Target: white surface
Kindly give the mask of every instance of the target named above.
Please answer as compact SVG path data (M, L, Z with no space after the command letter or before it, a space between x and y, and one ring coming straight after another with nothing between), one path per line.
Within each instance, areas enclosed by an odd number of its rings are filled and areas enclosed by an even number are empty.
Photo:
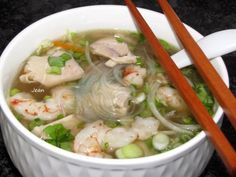
M232 52L236 50L236 29L232 29L230 30L225 30L213 33L197 41L197 42L199 46L205 54L209 60L213 59L213 58L221 56L228 53ZM192 64L191 58L186 51L186 50L183 49L177 53L171 56L171 57L175 63L179 68L183 68L184 67Z
M5 143L8 151L13 162L24 177L38 177L49 176L72 177L79 176L84 177L88 176L95 177L106 177L110 176L115 177L145 177L152 177L161 176L168 177L199 176L202 171L205 167L212 153L212 147L206 139L206 135L202 132L185 144L171 151L157 155L143 158L119 160L109 159L102 159L83 156L62 150L47 143L41 140L32 134L23 126L16 119L7 105L6 96L9 88L17 70L26 57L30 55L40 42L46 39L54 39L64 34L67 29L82 31L90 29L101 29L108 28L136 30L136 28L129 13L127 8L122 6L92 6L88 7L77 8L52 15L34 23L17 35L9 44L2 54L0 61L0 103L3 111L2 116L2 130ZM165 18L162 14L143 9L139 9L158 37L166 40L178 46L178 41ZM228 75L224 64L221 58L218 58L213 61L213 65L220 74L224 81L228 84ZM220 124L222 113L222 109L218 108L213 120ZM196 41L203 37L189 26L188 29Z

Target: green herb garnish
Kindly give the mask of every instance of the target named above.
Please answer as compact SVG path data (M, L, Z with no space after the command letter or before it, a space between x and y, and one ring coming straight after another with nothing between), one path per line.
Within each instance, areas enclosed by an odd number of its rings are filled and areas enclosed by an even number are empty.
M109 143L108 142L104 142L102 145L102 149L106 151L109 149Z
M65 64L63 58L61 57L57 57L49 56L48 58L48 62L50 66L60 67L64 67Z
M81 122L83 121L79 122L77 125L77 128L80 129L84 128L85 124L85 122Z
M48 73L51 74L55 74L60 75L61 73L61 68L65 66L66 61L70 60L72 58L70 54L66 53L63 53L63 54L57 57L51 56L48 57L48 62L51 67L49 68Z
M159 41L164 49L171 55L177 52L178 50L176 47L166 41L162 39L159 39Z
M196 124L196 123L192 117L184 117L183 119L182 117L182 122L185 124Z
M12 96L16 95L16 94L21 92L19 89L15 88L14 88L10 90L10 96Z
M72 149L73 143L71 142L63 142L61 143L60 144L60 148L61 148L68 151L72 151Z
M83 47L87 45L85 44L89 41L85 39L80 39L79 41L79 45Z
M58 117L57 118L58 120L64 118L65 117L64 114L60 114L56 116Z
M51 67L47 70L48 75L49 74L61 75L59 74L61 74L61 67L53 66Z
M21 121L24 117L24 116L16 112L14 112L14 115L18 121Z
M213 114L213 107L215 103L213 96L211 94L208 89L206 85L202 83L203 84L196 84L194 87L195 92L196 90L197 95L203 104L211 115Z
M68 143L70 143L73 139L74 141L74 136L72 135L70 130L65 128L62 124L56 124L54 125L53 125L46 127L43 131L47 134L49 138L45 140L47 142L60 148L68 149Z
M144 67L144 63L143 59L139 56L137 57L136 58L136 65L141 66L139 67Z
M117 121L107 120L103 122L106 123L104 124L111 128L115 128L116 127L121 126L121 123Z
M117 42L122 43L124 42L124 39L117 35L114 36Z
M64 54L60 55L60 58L62 58L64 62L64 64L65 66L65 62L71 59L72 58L70 54L66 53L62 53Z
M129 35L131 35L131 37L135 38L137 40L138 44L143 44L145 41L146 40L144 36L141 32L133 32Z
M47 100L53 98L51 96L47 95L45 95L43 99L46 101Z
M37 126L43 125L44 123L44 121L39 118L37 118L35 119L28 124L28 129L31 131L32 130Z

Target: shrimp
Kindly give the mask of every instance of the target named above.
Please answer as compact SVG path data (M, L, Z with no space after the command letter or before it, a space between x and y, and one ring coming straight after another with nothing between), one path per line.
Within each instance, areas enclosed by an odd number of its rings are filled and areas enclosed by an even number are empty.
M110 146L109 147L111 150L116 149L122 147L131 143L135 140L137 139L138 135L136 132L131 129L126 128L122 127L119 127L111 129L105 134L103 141L104 139L104 143L106 143Z
M40 102L36 101L31 94L23 92L18 93L15 95L9 98L9 103L12 108L19 114L21 114L24 118L25 119L30 120L34 120L35 118L39 118L42 120L54 120L56 119L58 115L62 114L67 115L71 113L72 105L74 104L75 100L72 90L68 89L65 92L66 88L59 87L52 90L52 97Z
M99 120L90 124L89 124L76 135L74 142L74 152L85 155L94 157L98 157L102 158L106 156L104 155L107 154L103 151L102 146L101 147L103 141L102 140L105 134L109 129L101 120Z
M142 118L137 116L132 124L132 130L138 134L138 138L139 140L143 140L147 139L153 135L155 135L157 132L159 125L160 124L158 120L153 117Z
M180 96L178 91L174 88L167 86L161 86L163 87L159 87L156 93L156 97L164 104L176 110L177 111L181 112L189 110L188 109L188 108L182 97Z
M111 128L105 125L103 121L99 120L95 122L89 124L76 135L74 142L74 151L77 153L89 156L95 157L99 157L103 158L108 155L105 152L110 151L111 152L115 150L131 143L138 139L143 140L148 138L157 133L157 130L159 125L159 121L151 117L147 118L136 117L133 123L129 128L125 127L121 127ZM105 144L107 149L103 148Z
M74 142L74 151L77 153L83 154L88 156L97 157L104 157L107 155L103 147L106 143L108 145L110 150L114 150L115 149L131 143L132 142L137 138L137 134L131 130L121 127L113 128L107 127L101 119L97 121L89 124L82 130L76 135Z
M52 97L60 107L64 115L68 114L72 114L74 112L75 104L75 95L73 91L67 87L63 86L59 86L57 87L56 87L51 90L52 96Z
M138 86L136 87L140 87L142 86L144 82L144 78L146 77L146 69L144 68L139 67L141 66L130 65L126 67L123 73L124 77L123 79L124 83L128 84L126 85L130 85L132 84Z

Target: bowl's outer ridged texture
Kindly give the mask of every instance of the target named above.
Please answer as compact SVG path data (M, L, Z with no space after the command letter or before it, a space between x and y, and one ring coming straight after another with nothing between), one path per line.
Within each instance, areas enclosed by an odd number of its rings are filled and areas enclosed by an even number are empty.
M90 166L83 166L79 163L75 164L56 158L52 155L46 154L33 145L27 143L25 139L21 136L15 132L2 113L1 114L2 121L1 127L5 143L10 157L15 165L19 170L21 174L25 177L195 177L199 176L205 167L207 163L213 152L213 147L206 139L199 144L194 150L184 154L176 160L170 162L163 165L150 167L149 169L141 169L130 168L117 170L113 170L107 169L103 165L103 169Z
M99 159L83 157L70 153L70 155L59 149L54 147L54 149L49 145L33 135L18 122L13 115L6 102L6 96L11 83L15 76L13 71L17 71L19 65L38 45L43 39L54 39L63 34L69 29L79 29L82 31L95 28L100 29L107 28L137 30L127 9L122 6L92 6L67 11L51 16L39 21L27 28L15 38L11 42L2 54L1 59L0 71L2 75L0 75L0 98L1 106L4 111L0 116L0 123L5 144L11 159L20 172L25 177L196 177L200 175L212 155L213 149L203 132L184 145L168 153L151 157L135 159L131 163L126 160L125 162L112 161L112 164L105 159ZM179 46L176 38L168 23L162 14L142 9L141 12L148 21L157 36L171 42L173 44ZM228 77L226 68L221 58L219 58L212 63L228 85ZM221 117L223 111L219 108L216 113L214 120L220 125L222 121ZM196 40L200 39L203 36L188 26L188 29ZM71 17L71 16L78 20L77 24ZM104 18L97 18L96 14L103 17Z

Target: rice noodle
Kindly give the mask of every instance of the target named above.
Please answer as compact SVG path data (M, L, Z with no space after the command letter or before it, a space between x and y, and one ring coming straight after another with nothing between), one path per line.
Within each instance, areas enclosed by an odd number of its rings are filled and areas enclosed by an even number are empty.
M176 132L171 130L166 130L168 131L158 131L158 133L162 133L168 135L176 135Z
M123 81L121 69L122 69L126 66L128 65L116 65L113 70L113 75L116 80L116 81L125 86L128 85L124 83L126 82Z
M155 69L156 63L155 61L151 59L146 50L146 48L143 49L145 56L145 61L147 65L148 70L147 68L147 70L148 74L152 74L151 75L156 73L156 67Z
M109 68L105 67L104 62L94 66L99 70L104 72L98 72L91 69L83 79L79 83L76 87L77 93L77 106L76 113L85 118L89 122L100 119L107 120L115 120L124 119L135 116L145 108L141 105L130 104L132 99L130 87L125 87L117 82L113 75L113 68Z
M188 130L193 131L199 130L201 127L199 125L189 124L190 125L176 123L171 121L172 123L178 127Z
M85 49L85 53L86 59L91 67L97 71L102 72L102 71L98 69L94 63L92 61L90 54L89 46L89 42L87 41L86 40Z

